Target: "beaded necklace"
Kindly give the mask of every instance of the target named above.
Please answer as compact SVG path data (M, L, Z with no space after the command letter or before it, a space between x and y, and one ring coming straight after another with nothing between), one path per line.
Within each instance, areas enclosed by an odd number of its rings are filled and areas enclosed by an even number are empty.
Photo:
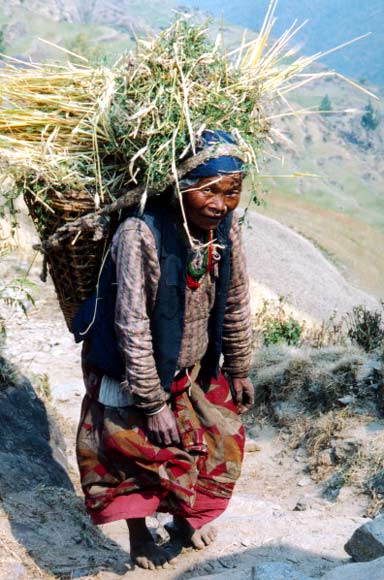
M189 288L196 289L200 287L200 280L204 274L211 270L212 266L213 244L212 245L213 234L210 229L206 238L204 245L194 252L193 258L188 262L187 271L187 285Z

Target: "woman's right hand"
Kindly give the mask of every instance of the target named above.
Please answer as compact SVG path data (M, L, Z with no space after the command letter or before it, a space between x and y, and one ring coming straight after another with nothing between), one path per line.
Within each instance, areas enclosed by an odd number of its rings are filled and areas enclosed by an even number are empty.
M147 417L148 438L156 444L160 446L166 446L177 445L180 443L180 439L174 414L167 404L160 412L152 416Z

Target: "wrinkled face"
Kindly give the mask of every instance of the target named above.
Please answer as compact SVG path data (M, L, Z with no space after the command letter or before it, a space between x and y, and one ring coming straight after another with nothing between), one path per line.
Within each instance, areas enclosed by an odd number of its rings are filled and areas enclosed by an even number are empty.
M228 212L235 210L240 201L242 182L242 176L239 172L235 174L203 178L195 185L186 190L182 193L183 197L184 207L188 222L188 224L204 231L208 231L216 229Z

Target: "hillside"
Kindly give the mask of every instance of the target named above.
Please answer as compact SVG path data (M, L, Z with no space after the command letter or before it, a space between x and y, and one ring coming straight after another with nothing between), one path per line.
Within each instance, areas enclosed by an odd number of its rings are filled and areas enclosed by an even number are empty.
M49 0L45 2L38 0L32 0L27 3L23 0L0 0L0 51L8 55L39 60L66 58L65 54L44 43L40 42L39 37L93 60L113 62L125 52L131 49L137 36L150 36L168 26L173 19L176 11L189 10L173 0L153 0L149 3L144 3L137 0L95 0L85 3L80 0ZM228 46L239 44L243 30L234 24L225 27ZM212 24L212 37L217 34L220 25Z
M318 0L314 2L310 0L280 0L276 13L277 20L275 28L277 34L282 34L297 19L300 24L308 19L309 21L297 38L303 52L310 54L330 49L359 36L371 32L371 36L354 45L326 57L323 63L355 79L366 79L382 86L384 85L384 72L382 64L384 60L384 6L382 0L367 0L363 3L349 0ZM211 13L216 17L222 17L229 21L252 30L258 30L270 0L234 0L230 2L223 2L219 0L185 0L186 4Z
M156 580L383 580L384 516L375 518L384 510L384 363L382 351L366 352L338 334L336 319L361 303L381 316L382 309L371 293L384 295L383 214L384 169L382 157L384 136L384 109L381 102L371 100L380 121L376 128L364 128L361 122L370 97L339 81L328 78L301 89L268 113L273 119L271 141L260 159L260 175L255 189L262 206L251 205L243 229L255 319L251 377L257 402L243 418L247 437L242 474L227 511L217 520L219 539L202 551L182 547L180 539L169 535L165 526L171 522L167 514L156 514L146 520L155 539L179 558L169 568L156 570ZM37 236L20 197L15 203L20 219L18 251L8 253L10 223L0 219L0 454L0 580L45 580L79 578L86 580L147 580L155 575L132 565L126 522L122 520L95 528L85 512L75 455L77 425L84 391L79 346L65 324L51 280L41 281L42 255L31 250ZM169 22L171 3L107 2L71 0L0 1L0 17L9 54L43 59L58 54L36 39L40 35L92 59L112 59L132 43L133 33L153 33ZM295 322L305 320L302 346L262 346L261 313L275 317L274 306L283 295ZM369 563L363 549L350 549L363 524L378 525L378 542L368 531ZM28 280L35 302L24 300L17 283L5 289L1 286L16 277ZM291 114L305 106L317 111L326 94L332 111L324 116ZM306 332L314 329L311 322L317 322L317 346L304 342ZM229 44L238 41L241 30L228 25ZM247 182L244 203L254 195ZM306 172L313 177L291 177L296 172ZM13 299L20 298L19 308L12 306ZM364 86L380 94L374 86ZM353 112L337 114L346 108Z
M266 203L257 209L262 214L274 218L299 232L316 245L324 254L351 282L380 297L384 295L384 261L382 249L384 245L384 167L382 155L384 144L384 127L382 123L374 130L363 129L361 121L369 99L365 94L354 90L341 81L325 79L302 88L290 96L290 105L296 109L312 106L317 111L324 96L328 94L334 111L350 110L349 114L302 115L277 119L274 126L278 132L274 144L267 153L261 166L261 174L278 176L301 172L311 174L316 177L276 177L260 179L259 191L267 190L267 194L259 196ZM374 108L384 119L384 107L382 101L371 101ZM382 97L383 92L369 87Z

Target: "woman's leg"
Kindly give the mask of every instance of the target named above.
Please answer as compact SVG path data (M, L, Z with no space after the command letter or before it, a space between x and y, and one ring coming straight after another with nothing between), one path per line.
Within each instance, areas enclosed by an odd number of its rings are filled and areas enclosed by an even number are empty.
M217 535L217 530L211 523L224 512L228 504L236 482L240 474L243 456L245 435L243 427L232 399L228 383L221 373L217 380L213 379L208 390L203 391L198 385L194 384L190 394L190 401L180 396L175 402L175 409L180 421L184 416L189 418L190 422L198 426L195 430L191 444L199 442L205 444L206 452L200 455L197 461L199 475L196 484L196 496L193 505L180 501L172 510L174 517L174 527L196 548L200 549L211 543Z

